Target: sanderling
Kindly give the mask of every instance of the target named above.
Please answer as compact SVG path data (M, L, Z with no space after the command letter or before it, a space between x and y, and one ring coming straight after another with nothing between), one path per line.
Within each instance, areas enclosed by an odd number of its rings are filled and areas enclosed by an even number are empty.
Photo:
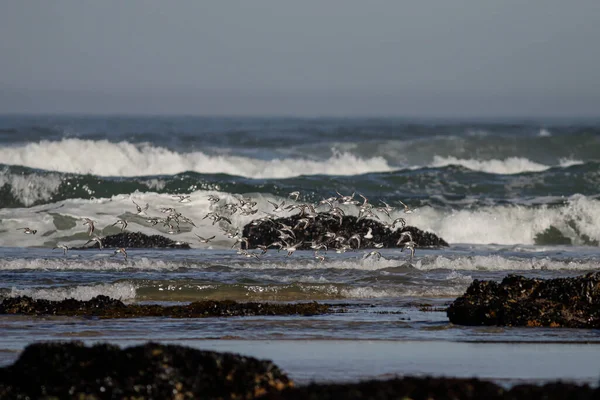
M218 196L214 195L208 195L208 201L214 204L218 203L220 200L220 198Z
M121 232L123 232L127 226L128 224L126 220L122 219L118 219L116 222L111 225L112 226L116 226L114 225L120 224L121 226Z
M171 197L175 198L179 198L179 203L186 203L191 201L190 196L191 195L174 195Z
M404 250L405 249L410 249L411 253L411 254L410 258L411 262L414 256L415 250L414 246L417 244L411 240L412 241L406 242L405 242L403 247L401 250L402 253Z
M318 262L324 262L325 260L325 256L318 254L318 251L315 251L314 254L314 258L318 260L320 261Z
M37 230L33 230L27 227L22 227L24 228L17 228L17 230L24 230L24 233L27 234L36 234Z
M400 204L401 204L405 207L404 208L403 212L407 214L412 213L414 210L404 203L402 201L398 200Z
M377 260L379 260L382 256L380 252L375 250L367 253L362 257L365 259L371 257L376 257Z
M274 206L273 212L282 212L286 210L284 210L285 200L280 203L279 205L275 203L268 200L269 203Z
M120 253L123 254L125 262L126 261L127 261L128 256L126 251L125 248L119 248L115 250L113 255L116 255Z
M399 217L394 220L391 226L392 229L394 229L396 224L399 223L403 226L402 227L403 229L406 225L406 221L401 217Z
M360 248L361 243L360 234L355 234L351 236L347 241L348 245L352 240L356 240L357 244L357 249Z
M377 212L378 211L385 213L388 217L390 217L390 213L394 210L394 208L390 206L385 202L381 201L384 205L384 207L377 208Z
M287 255L288 257L292 255L303 242L301 241L298 242L292 245L288 245L286 242L286 246L285 249L288 253Z
M208 243L216 237L217 236L214 236L207 238L202 237L196 234L195 234L198 238L200 243Z
M408 237L409 241L413 241L412 235L410 231L405 231L401 232L400 236L396 244L397 246L401 244L405 237Z
M88 229L87 231L89 236L91 236L95 229L94 222L94 221L88 218L84 218L85 222L84 221L83 225L88 225Z
M288 194L290 195L287 195L295 201L298 201L299 195L300 197L300 193L299 191L295 191Z
M144 208L143 208L137 204L134 200L131 201L135 204L137 211L136 215L146 215L145 211L147 211L149 207L149 205L147 202L146 204Z
M100 249L104 249L103 248L102 238L98 237L99 236L94 236L93 238L87 241L84 245L85 246L91 242L97 242L99 246Z
M242 238L235 238L235 242L234 243L231 247L231 248L235 247L239 242L240 244L240 249L242 243L245 243L246 246L244 247L248 248L249 246L248 238L244 237L240 237Z
M61 249L63 250L63 254L66 255L68 250L71 249L66 245L57 245L57 246L53 248L53 250L56 249Z

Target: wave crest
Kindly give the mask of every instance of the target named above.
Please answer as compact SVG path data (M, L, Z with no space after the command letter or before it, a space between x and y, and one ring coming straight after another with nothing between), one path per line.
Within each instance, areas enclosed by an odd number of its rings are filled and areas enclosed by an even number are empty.
M125 176L171 175L189 171L210 174L221 173L251 178L286 178L304 175L354 175L375 172L386 172L394 170L382 156L365 159L346 152L334 152L330 158L325 160L295 159L283 159L263 160L231 155L209 155L202 152L179 153L165 148L144 144L138 145L127 142L114 143L104 140L63 139L59 141L43 141L10 148L0 148L0 163L67 173L90 174L101 176Z
M517 174L527 172L538 172L547 170L553 167L534 162L526 158L518 157L509 157L503 160L494 159L490 160L462 159L452 156L444 157L435 155L430 167L438 168L453 165L461 166L471 170L493 174ZM583 164L583 162L578 160L564 159L560 159L560 167L568 167L574 165Z

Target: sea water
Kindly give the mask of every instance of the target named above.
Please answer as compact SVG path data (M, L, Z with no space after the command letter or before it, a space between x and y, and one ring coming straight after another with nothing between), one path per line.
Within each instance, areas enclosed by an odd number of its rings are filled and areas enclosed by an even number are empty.
M150 318L115 320L56 317L0 316L0 364L10 364L27 344L36 341L78 339L87 343L108 342L126 346L151 340L240 353L272 359L299 382L411 375L479 376L500 382L545 381L559 378L595 384L600 376L600 330L455 326L448 322L444 309L476 279L502 280L508 273L543 278L575 276L600 268L600 123L596 121L464 121L376 119L6 116L0 118L0 298L25 295L40 299L89 298L102 294L130 303L182 304L205 299L282 302L317 301L331 304L337 312L320 316L250 317L187 319ZM376 207L386 203L398 208L382 221L404 217L408 224L441 236L451 245L440 249L417 249L414 258L399 249L381 249L381 258L367 257L368 250L359 249L341 254L326 252L322 263L310 251L297 251L291 256L273 249L256 259L238 254L224 230L242 230L245 224L273 210L272 203L298 204L338 195L363 194ZM128 220L127 230L162 235L191 245L192 249L127 249L128 260L108 249L61 251L56 245L83 246L90 239L83 217L95 220L96 235L118 234L117 218ZM256 200L260 215L226 214L232 224L205 219L207 212L224 212L223 204L237 203L242 196ZM197 225L181 224L179 233L169 234L167 227L146 222L150 217L164 217L160 210L172 207ZM145 216L138 216L135 203L149 206ZM359 215L357 206L342 206L347 215ZM399 200L416 210L405 215ZM296 202L288 196L293 190L302 193ZM190 202L180 203L177 194L189 195ZM201 244L196 235L216 239ZM218 204L209 202L209 194L221 198ZM24 227L37 230L35 235L24 234Z

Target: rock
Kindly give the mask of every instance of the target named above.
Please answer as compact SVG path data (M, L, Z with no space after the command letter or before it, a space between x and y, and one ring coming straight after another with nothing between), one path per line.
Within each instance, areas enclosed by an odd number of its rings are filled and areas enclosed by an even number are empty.
M293 385L289 378L272 362L233 354L198 350L181 346L152 343L123 349L113 345L103 344L87 347L80 342L63 343L38 343L27 346L18 360L11 366L0 369L0 398L12 398L107 399L111 398L146 399L174 399L253 398L278 391Z
M510 389L506 389L492 382L476 379L450 378L416 377L404 377L387 380L371 380L358 383L340 384L312 384L307 386L286 389L280 392L272 392L260 399L269 400L303 400L307 399L332 400L338 399L353 400L384 400L401 399L422 400L445 399L453 400L468 399L478 399L495 400L499 399L516 400L547 400L578 399L591 400L600 397L600 388L593 389L586 385L579 385L559 382L546 384L542 386L528 384L515 386Z
M584 328L600 328L600 271L577 277L545 280L528 278L511 274L500 282L475 280L467 290L465 294L454 301L447 310L447 315L452 323L463 325L533 326Z
M123 232L114 235L110 235L102 238L102 243L105 248L120 248L122 247L127 249L134 248L167 248L190 249L189 243L176 241L160 235L153 235L149 236L139 232ZM93 242L86 246L72 248L76 250L95 249L99 249L99 245L97 242Z
M71 316L91 316L103 318L167 317L180 318L192 318L238 316L273 315L318 315L330 312L330 306L314 302L308 303L292 303L288 304L276 303L240 303L228 300L220 301L211 300L194 302L186 305L171 306L149 305L126 305L120 301L105 296L99 295L88 301L81 301L73 299L66 299L61 301L35 300L30 297L22 296L4 299L0 305L0 314L50 315Z
M88 347L77 341L73 342L38 343L27 346L15 364L0 369L0 399L53 398L68 399L105 399L116 398L139 399L261 399L265 400L326 399L382 399L476 399L547 400L573 398L585 400L600 398L600 388L561 382L548 383L542 386L527 384L515 386L509 389L488 381L470 378L400 377L388 380L373 380L354 383L324 383L295 387L289 377L270 361L226 353L198 350L182 346L151 343L122 349L108 344L99 344Z
M294 243L302 241L303 243L298 249L310 249L310 241L321 241L325 233L329 231L348 238L357 233L361 234L361 248L373 248L373 243L383 243L385 248L397 248L396 243L400 236L400 231L410 231L417 248L436 248L449 246L447 242L432 233L423 231L415 227L410 226L392 231L376 220L364 219L359 220L354 216L343 216L341 226L338 219L333 219L324 213L320 213L314 222L304 229L298 228L294 230L296 237ZM301 218L299 214L291 217L275 219L274 223L264 222L253 226L254 221L246 225L243 230L243 236L248 238L249 248L254 248L258 245L268 245L279 240L277 231L280 227L279 222L294 227ZM367 232L370 227L372 231L373 239L366 239L362 238ZM356 249L356 241L351 243Z

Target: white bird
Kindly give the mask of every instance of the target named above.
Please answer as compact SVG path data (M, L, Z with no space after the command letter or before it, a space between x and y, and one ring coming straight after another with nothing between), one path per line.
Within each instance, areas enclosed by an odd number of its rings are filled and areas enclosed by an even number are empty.
M282 212L286 210L284 210L285 200L280 203L279 205L275 203L268 200L269 203L274 206L273 212Z
M114 226L118 224L122 225L121 228L121 232L123 232L124 231L128 224L126 220L122 219L118 219L115 223L110 226Z
M137 210L137 214L135 215L146 215L145 211L147 211L149 207L149 205L147 202L146 204L144 208L143 208L137 204L133 199L132 201L135 205Z
M190 199L190 195L174 195L171 197L178 198L179 198L179 203L186 203L191 201Z
M17 228L17 230L24 230L24 233L27 234L36 234L37 230L33 230L27 227L22 227L24 228Z
M95 229L94 222L94 221L88 218L84 218L85 222L84 221L83 225L88 225L88 235L91 236Z
M411 213L415 210L413 209L412 209L407 205L401 201L399 200L398 200L400 204L401 204L405 207L404 208L403 212L407 214Z
M63 250L63 254L66 255L68 250L71 249L66 245L57 245L57 246L53 248L53 250L56 249L61 249Z
M364 253L366 254L362 257L365 258L365 259L373 256L377 258L378 261L382 256L380 252L374 250L368 253Z
M208 243L216 237L214 236L207 238L202 237L196 234L195 234L198 238L200 243Z
M127 261L128 256L126 250L123 248L119 248L114 251L114 255L119 254L119 253L123 254L125 262L126 261Z
M412 241L406 242L405 241L404 246L401 250L402 253L404 250L405 249L410 249L411 253L411 254L410 258L411 262L414 256L415 250L414 246L417 244L411 240Z
M293 199L295 201L297 201L300 195L300 193L299 191L295 191L290 193L289 192L289 197Z
M85 246L91 242L97 242L99 246L100 249L103 249L102 238L98 237L99 236L94 236L93 238L87 241L84 245Z
M410 231L404 231L402 232L401 232L400 236L396 244L397 246L401 244L405 237L408 237L409 241L411 241L413 240L412 235Z

